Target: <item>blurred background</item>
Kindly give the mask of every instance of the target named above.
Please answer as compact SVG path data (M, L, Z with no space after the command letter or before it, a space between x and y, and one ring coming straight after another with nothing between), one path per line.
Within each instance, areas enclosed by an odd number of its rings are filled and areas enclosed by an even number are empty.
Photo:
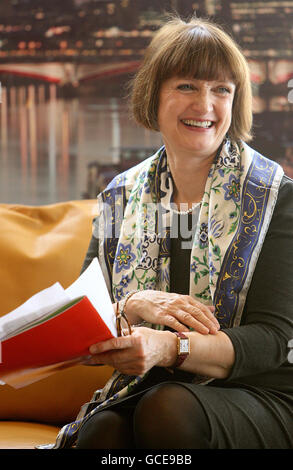
M250 65L254 97L254 140L251 145L267 156L280 162L289 176L293 176L293 1L143 0L0 0L0 74L1 90L0 123L0 202L36 205L53 203L73 199L94 198L114 175L153 153L162 144L159 134L139 128L129 119L127 104L127 84L139 66L145 48L162 22L165 12L175 10L185 18L195 13L215 19L239 42Z

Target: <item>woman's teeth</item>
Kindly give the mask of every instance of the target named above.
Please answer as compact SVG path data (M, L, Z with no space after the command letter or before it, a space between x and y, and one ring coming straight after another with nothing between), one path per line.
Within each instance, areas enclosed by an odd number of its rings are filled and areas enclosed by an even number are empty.
M210 128L213 124L213 122L209 121L199 121L191 120L187 119L189 120L182 120L183 123L189 126L193 127Z

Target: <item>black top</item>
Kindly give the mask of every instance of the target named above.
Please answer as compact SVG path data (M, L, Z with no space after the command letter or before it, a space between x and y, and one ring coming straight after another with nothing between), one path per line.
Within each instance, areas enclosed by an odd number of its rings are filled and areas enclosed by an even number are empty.
M225 386L239 386L264 392L272 398L276 405L278 401L293 405L293 364L288 363L288 341L293 338L293 182L289 177L283 176L275 209L255 270L248 293L242 317L241 326L222 330L232 341L235 351L235 362L228 378L214 380L211 384ZM171 249L170 290L177 293L189 294L190 249L181 249L181 241L172 237ZM84 263L83 270L88 265L93 257L97 256L98 250L98 240L93 237Z

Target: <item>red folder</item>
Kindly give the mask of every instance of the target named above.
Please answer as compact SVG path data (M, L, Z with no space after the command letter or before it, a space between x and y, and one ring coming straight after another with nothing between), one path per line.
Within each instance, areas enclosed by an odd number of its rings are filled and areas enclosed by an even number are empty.
M0 380L5 381L5 376L27 369L31 369L73 360L89 355L89 347L93 344L113 337L111 332L96 310L86 296L84 296L60 313L42 323L37 325L30 329L5 340L2 343L2 363L0 363Z

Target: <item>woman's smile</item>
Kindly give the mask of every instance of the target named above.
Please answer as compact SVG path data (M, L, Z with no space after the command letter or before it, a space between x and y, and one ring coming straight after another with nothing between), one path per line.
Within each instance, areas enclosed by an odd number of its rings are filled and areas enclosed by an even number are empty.
M198 130L198 129L201 130L205 129L206 130L210 129L213 125L214 124L213 121L207 120L202 120L186 119L182 119L181 122L193 130L195 129Z

